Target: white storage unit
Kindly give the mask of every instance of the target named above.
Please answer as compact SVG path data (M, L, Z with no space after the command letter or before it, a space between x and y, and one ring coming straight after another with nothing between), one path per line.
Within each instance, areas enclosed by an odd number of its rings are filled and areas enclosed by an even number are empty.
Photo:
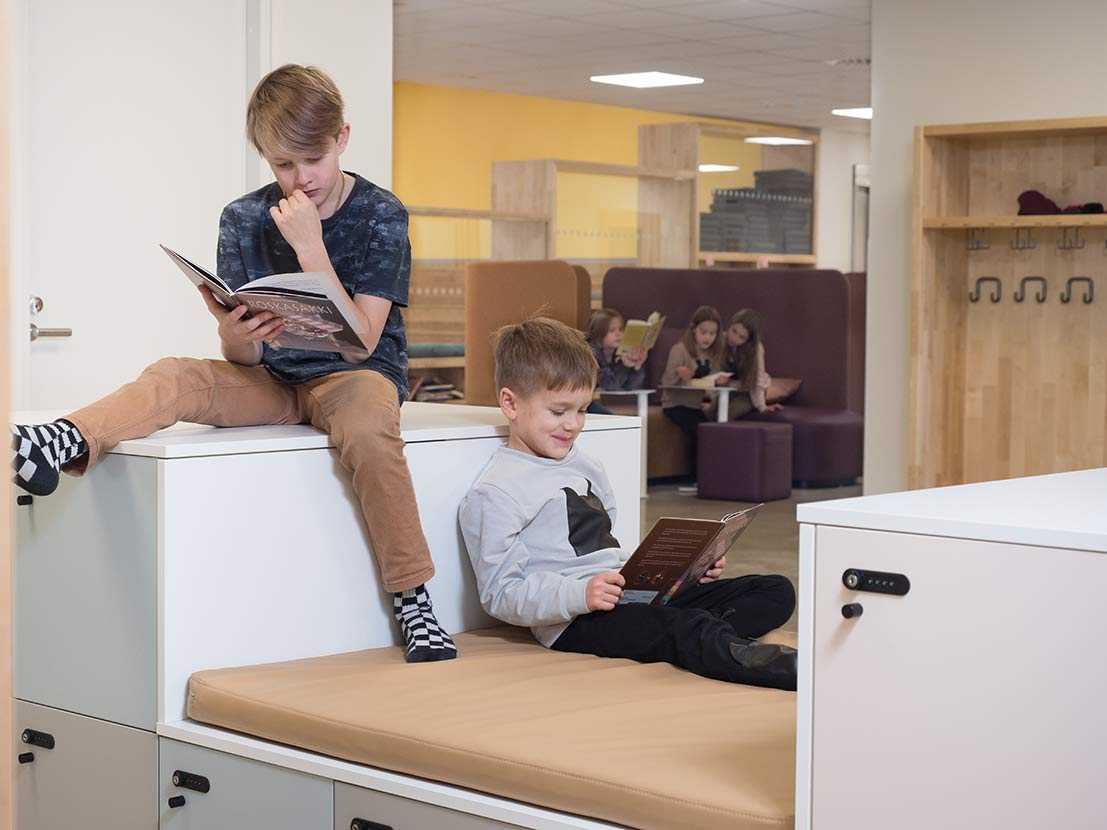
M1104 827L1103 754L1107 741L1107 664L1102 657L1107 628L1107 469L801 505L800 628L796 826L798 830L978 828L1087 830Z
M14 562L16 738L16 811L19 830L53 830L74 823L96 830L235 827L243 830L348 827L355 817L397 827L454 826L459 828L536 827L599 828L603 824L298 751L185 721L187 678L199 669L280 661L399 644L389 597L382 592L356 500L327 437L307 425L226 429L180 425L145 439L123 442L84 480L65 479L50 498L19 498ZM497 408L405 403L401 424L422 522L437 568L430 587L437 615L449 632L460 632L492 625L481 609L457 523L458 504L489 457L505 441L506 426ZM632 417L590 416L578 445L603 462L617 495L616 537L633 548L639 539L640 420ZM208 792L172 784L175 771L193 773L209 782ZM53 749L21 742L25 727L54 737ZM58 413L18 413L19 422L46 420ZM349 785L336 801L335 780ZM336 815L335 803L353 817ZM404 815L404 822L376 817Z

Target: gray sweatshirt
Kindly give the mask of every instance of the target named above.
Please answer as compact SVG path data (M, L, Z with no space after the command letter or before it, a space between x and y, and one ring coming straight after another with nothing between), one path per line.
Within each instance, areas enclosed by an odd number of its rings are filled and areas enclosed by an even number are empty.
M620 569L632 552L622 550L610 532L615 519L615 496L601 464L574 447L562 461L539 457L504 447L492 457L460 505L459 516L461 530L475 573L482 607L492 617L511 624L530 627L536 639L548 648L575 617L587 613L586 583L594 574Z

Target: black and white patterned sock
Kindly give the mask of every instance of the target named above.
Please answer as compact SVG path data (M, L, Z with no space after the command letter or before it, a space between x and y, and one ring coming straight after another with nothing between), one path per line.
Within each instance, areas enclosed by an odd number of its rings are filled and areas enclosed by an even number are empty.
M394 615L399 622L405 643L405 658L408 663L445 660L457 657L457 648L450 636L442 629L434 615L431 601L425 585L416 588L394 593Z
M88 451L88 446L78 429L68 421L60 420L51 423L34 425L12 425L12 466L14 473L13 482L25 491L41 496L49 495L57 488L61 469L65 465Z

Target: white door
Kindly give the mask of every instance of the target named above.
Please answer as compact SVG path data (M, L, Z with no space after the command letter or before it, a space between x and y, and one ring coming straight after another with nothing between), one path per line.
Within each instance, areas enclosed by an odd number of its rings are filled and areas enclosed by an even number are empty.
M16 0L13 38L15 97L13 104L13 298L14 409L69 409L103 395L164 355L215 356L219 350L214 323L196 292L157 247L162 241L203 265L214 266L220 207L257 184L256 161L249 167L243 119L248 92L257 74L247 68L247 0L154 1ZM30 322L42 328L72 328L72 337L28 339ZM42 298L42 311L30 317L31 296Z

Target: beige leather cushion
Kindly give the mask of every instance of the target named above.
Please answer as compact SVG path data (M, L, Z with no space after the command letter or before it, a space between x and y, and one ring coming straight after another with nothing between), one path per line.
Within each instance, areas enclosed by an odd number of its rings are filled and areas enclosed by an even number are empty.
M277 664L199 672L191 678L188 715L196 720L344 759L639 828L789 828L793 826L795 694L708 680L664 664L649 665L545 650L520 629L496 628L458 636L459 660L419 665L406 665L398 648L380 649Z

